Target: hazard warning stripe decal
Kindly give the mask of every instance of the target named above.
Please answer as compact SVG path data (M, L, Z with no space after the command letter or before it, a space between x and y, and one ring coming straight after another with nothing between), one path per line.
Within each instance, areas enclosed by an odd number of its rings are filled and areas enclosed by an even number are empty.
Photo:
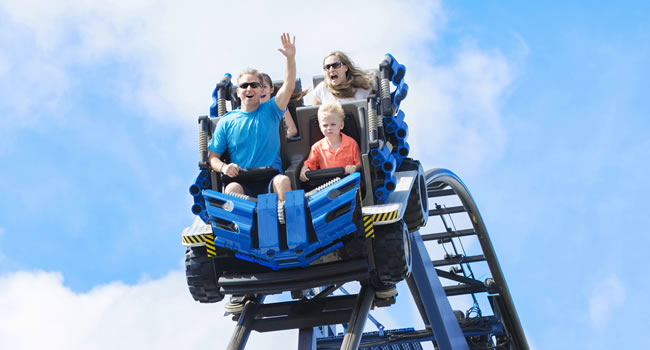
M374 237L374 228L372 216L365 216L363 217L363 221L365 236L366 238L373 237Z
M214 246L214 241L215 235L211 233L207 234L202 234L190 236L182 236L182 242L188 244L206 243L210 243Z
M398 210L394 210L389 212L376 214L371 215L373 222L377 222L390 221L396 219L398 215Z

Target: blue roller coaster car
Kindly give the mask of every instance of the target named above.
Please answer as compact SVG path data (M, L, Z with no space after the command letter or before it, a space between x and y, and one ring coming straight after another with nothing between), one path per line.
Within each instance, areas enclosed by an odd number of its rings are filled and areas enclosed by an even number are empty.
M211 170L208 164L207 143L220 118L227 112L227 101L231 110L240 105L228 73L215 89L211 115L199 117L200 172L189 190L194 200L192 211L196 216L195 222L183 231L182 241L186 248L186 276L191 295L199 302L218 302L227 294L272 293L363 279L380 286L391 285L407 277L410 272L410 233L425 225L428 217L428 202L423 170L418 160L409 159L408 128L400 105L407 95L408 87L404 80L406 69L388 53L375 71L374 90L368 99L343 103L345 119L343 132L356 140L361 150L362 172L345 175L342 168L319 170L309 174L310 183L304 184L297 178L312 144L323 137L318 129L317 106L303 106L302 100L292 100L288 108L299 132L297 137L287 138L283 128L279 129L284 173L291 178L293 191L287 192L284 204L279 206L276 193L263 194L255 198L233 193L224 193L225 185L230 179ZM267 181L277 172L270 168L244 170L237 181ZM296 92L302 90L298 79ZM314 86L322 78L314 77Z

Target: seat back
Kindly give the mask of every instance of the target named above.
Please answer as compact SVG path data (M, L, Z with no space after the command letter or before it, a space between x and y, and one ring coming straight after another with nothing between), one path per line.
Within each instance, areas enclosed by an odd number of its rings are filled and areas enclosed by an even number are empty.
M348 136L352 137L357 143L359 145L362 143L361 138L360 124L358 119L352 111L346 111L344 108L344 127L341 131ZM311 145L319 141L324 137L320 130L317 115L310 116L310 127L309 132Z
M298 179L300 169L303 163L307 158L312 145L323 137L318 127L317 113L319 106L310 106L300 107L296 109L297 122L296 125L299 131L299 136L295 138L286 140L281 149L283 159L287 159L288 165L284 172L292 179L292 185L296 188L302 188L302 184ZM367 116L367 100L358 100L356 101L341 103L345 114L343 133L355 139L360 148L361 154L368 153Z

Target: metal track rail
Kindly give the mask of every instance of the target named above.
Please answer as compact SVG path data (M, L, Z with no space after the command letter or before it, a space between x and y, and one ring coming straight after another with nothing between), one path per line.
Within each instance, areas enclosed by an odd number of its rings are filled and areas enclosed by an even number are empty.
M466 294L483 293L485 292L491 294L489 299L495 314L502 319L510 349L529 349L513 300L493 246L484 223L475 202L466 186L457 175L446 169L432 169L425 172L425 178L429 198L434 200L439 197L457 196L463 206L441 207L429 211L431 222L432 216L440 216L444 223L444 215L466 213L471 221L472 228L468 229L456 230L445 223L446 232L420 235L424 241L436 241L440 244L448 243L453 239L476 235L482 251L481 255L468 256L464 254L448 255L444 259L431 262L436 267L442 266L457 265L485 261L487 264L492 277L484 282L453 273L437 269L438 276L460 283L453 286L446 286L445 291L448 296ZM462 271L462 266L453 272Z

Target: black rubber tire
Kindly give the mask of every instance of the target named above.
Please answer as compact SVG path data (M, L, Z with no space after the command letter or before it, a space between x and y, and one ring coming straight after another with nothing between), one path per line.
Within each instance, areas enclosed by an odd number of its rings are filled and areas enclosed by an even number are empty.
M380 282L388 284L397 283L410 275L412 263L410 235L404 221L400 221L395 223L386 225L375 226L375 237L373 242L374 254L377 276Z
M198 247L189 247L186 252L185 258L186 278L190 293L195 300L201 303L215 303L223 300L224 296L220 293L220 289L218 285L218 278L222 273L218 270L215 265L216 260L207 256L205 245Z
M409 158L405 158L402 162L399 171L405 171L414 170L418 171L417 178L411 190L404 215L404 220L408 227L409 232L414 232L427 223L428 217L428 198L423 169L419 161Z

